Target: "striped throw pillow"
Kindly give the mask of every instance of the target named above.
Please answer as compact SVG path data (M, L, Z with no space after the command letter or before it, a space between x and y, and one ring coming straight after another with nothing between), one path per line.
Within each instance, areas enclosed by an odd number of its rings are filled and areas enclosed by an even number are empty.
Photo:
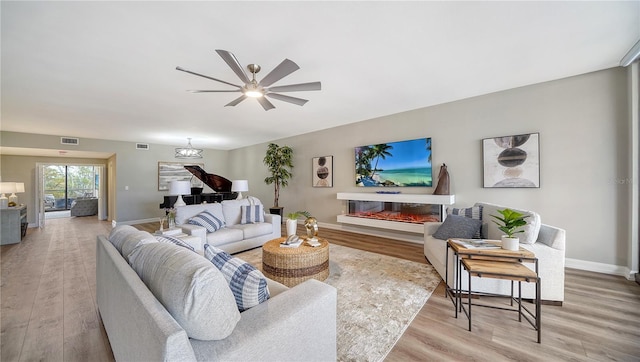
M201 226L206 228L207 232L211 233L216 231L222 228L226 225L224 220L222 220L207 211L204 211L189 219L187 223L190 224Z
M208 244L204 244L204 256L214 264L222 273L229 284L231 290L234 295L238 309L242 312L259 304L269 299L269 292L266 279L262 273L250 264L238 258L233 257L224 251Z
M188 249L195 252L195 249L190 245L178 238L170 235L156 235L155 237L158 242L160 242L171 243Z
M260 222L264 222L264 218L263 205L260 204L256 205L241 205L241 224L244 224Z
M477 220L482 220L483 212L483 206L473 206L475 207L463 208L453 208L448 210L448 213L452 215L464 216L465 217ZM481 233L481 227L473 236L473 238L482 238Z

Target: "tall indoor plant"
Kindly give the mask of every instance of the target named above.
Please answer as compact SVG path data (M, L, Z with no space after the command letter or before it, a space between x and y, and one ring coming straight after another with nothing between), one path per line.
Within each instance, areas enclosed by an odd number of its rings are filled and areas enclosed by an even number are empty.
M489 215L497 220L492 221L498 225L498 229L505 233L502 237L502 248L509 250L519 250L519 238L513 236L514 234L523 232L523 229L517 230L527 224L526 218L529 216L507 208L503 210L497 210L502 216L493 215Z
M291 147L287 146L279 146L274 143L269 143L263 162L267 166L270 176L266 177L264 181L267 185L274 184L274 203L271 209L272 213L277 213L283 216L283 208L279 207L279 202L280 189L288 185L288 180L293 176L292 172L293 164L293 151Z

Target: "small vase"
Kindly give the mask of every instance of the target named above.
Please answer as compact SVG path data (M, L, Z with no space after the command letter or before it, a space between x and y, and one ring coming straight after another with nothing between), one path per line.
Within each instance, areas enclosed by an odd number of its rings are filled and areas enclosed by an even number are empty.
M501 247L506 250L514 251L518 251L519 249L519 238L510 238L505 235L501 237L502 244Z
M169 218L168 223L168 225L169 229L173 229L175 226L175 219L173 218Z
M295 219L287 219L286 221L286 225L287 237L291 236L292 235L296 235L297 225L297 220Z

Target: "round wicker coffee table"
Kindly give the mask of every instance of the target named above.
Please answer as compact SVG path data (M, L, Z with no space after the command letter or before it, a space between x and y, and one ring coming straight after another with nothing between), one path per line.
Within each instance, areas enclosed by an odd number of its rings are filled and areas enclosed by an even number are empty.
M280 247L280 243L286 240L285 237L269 241L263 245L262 259L263 263L263 272L266 277L281 283L289 287L292 287L309 279L315 279L323 281L329 276L329 244L326 239L318 238L321 246L313 247L304 242L297 248Z

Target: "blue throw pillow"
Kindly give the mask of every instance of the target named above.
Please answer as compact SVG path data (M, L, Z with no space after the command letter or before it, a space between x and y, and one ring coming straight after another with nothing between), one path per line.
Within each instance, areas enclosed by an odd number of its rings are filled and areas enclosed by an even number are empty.
M468 239L473 237L480 229L482 224L481 220L474 219L456 215L448 215L444 222L440 226L437 231L433 235L434 238L445 240L452 238L457 238Z
M259 204L260 205L241 205L241 224L253 223L260 222L264 222L264 218L263 205Z
M205 243L204 250L204 256L214 264L222 273L229 284L231 290L234 295L239 311L242 312L263 302L270 298L269 292L266 279L262 273L250 264L238 258L233 257L224 251Z
M201 226L206 228L207 232L211 233L216 231L220 229L226 225L224 220L219 219L208 211L204 211L189 219L187 223L190 224Z
M158 242L160 242L171 243L188 249L195 252L195 249L190 245L186 243L182 240L173 236L167 235L156 235L155 237Z

